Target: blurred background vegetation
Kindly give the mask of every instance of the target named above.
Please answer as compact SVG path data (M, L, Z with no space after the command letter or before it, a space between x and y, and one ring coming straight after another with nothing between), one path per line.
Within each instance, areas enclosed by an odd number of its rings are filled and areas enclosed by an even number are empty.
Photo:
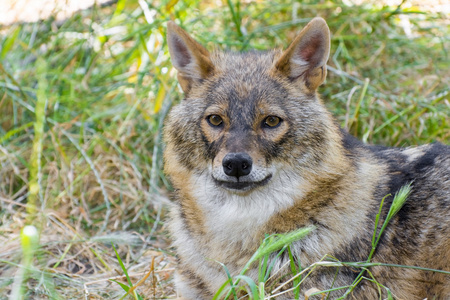
M175 263L165 225L171 187L162 172L162 153L161 128L168 109L183 97L170 62L165 40L166 21L174 20L209 49L260 50L286 46L313 16L323 16L327 21L333 34L327 81L319 90L326 104L341 125L366 142L403 147L439 141L450 145L449 59L450 21L447 1L386 1L318 0L236 1L120 0L97 4L72 14L30 22L22 20L0 26L0 299L114 299L124 294L123 287L109 278L129 286L138 285L133 297L147 299L174 298L172 275ZM38 232L35 241L21 232L25 225L34 225ZM37 1L20 1L21 5L39 5Z

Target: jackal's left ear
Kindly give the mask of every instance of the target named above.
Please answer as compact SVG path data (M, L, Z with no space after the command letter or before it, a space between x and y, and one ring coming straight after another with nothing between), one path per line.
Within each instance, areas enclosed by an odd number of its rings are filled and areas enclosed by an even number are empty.
M330 31L324 19L317 17L310 21L286 50L283 53L281 57L275 64L276 69L292 80L303 80L307 88L311 90L316 90L320 84L322 84L326 77L326 63L329 57L330 45Z
M207 77L213 71L214 67L210 59L210 54L201 44L196 41L187 33L172 21L169 21L167 27L167 41L173 66L179 71L178 78L180 84L184 92L188 93L193 83Z

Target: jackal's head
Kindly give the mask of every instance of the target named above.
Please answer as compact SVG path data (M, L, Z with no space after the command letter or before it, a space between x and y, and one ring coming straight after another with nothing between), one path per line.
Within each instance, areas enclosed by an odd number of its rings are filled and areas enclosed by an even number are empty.
M334 126L329 115L316 94L316 89L326 78L326 63L329 55L330 35L326 22L320 18L315 18L305 27L285 51L253 52L244 53L226 52L209 52L173 22L169 22L167 39L173 65L178 71L178 79L186 97L181 103L172 109L165 126L165 139L167 146L165 157L165 169L178 186L193 176L203 176L225 191L237 194L248 194L267 185L276 178L302 176L302 169L312 168L323 160L329 147L330 128Z

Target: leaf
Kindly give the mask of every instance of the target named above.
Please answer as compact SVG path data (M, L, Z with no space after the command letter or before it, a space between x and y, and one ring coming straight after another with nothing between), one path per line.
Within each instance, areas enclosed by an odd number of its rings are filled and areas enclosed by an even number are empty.
M120 285L124 291L128 293L128 292L130 288L130 287L124 284L113 279L108 279L111 281L116 283Z
M388 294L388 298L386 299L390 300L394 300L393 296L389 288L386 288L387 294Z
M274 252L295 241L299 240L303 238L316 228L313 226L309 226L307 227L301 228L295 231L290 232L286 234L282 235L274 240L274 242L268 244L267 246L263 247L257 251L252 259L252 261L258 260L267 254Z
M158 113L162 106L162 104L164 100L166 93L166 91L163 86L161 86L156 96L154 103L154 113Z
M237 298L235 287L233 284L233 279L227 267L222 263L218 261L215 261L218 263L223 267L226 273L228 279L217 292L214 297L213 299L220 299L221 295L221 293L228 284L230 284L231 291L233 292L235 298Z
M168 13L172 13L171 12L173 8L179 1L180 0L169 0L169 1L166 5L166 10Z
M247 283L250 288L251 292L252 295L254 300L259 300L259 290L253 279L245 275L239 275L235 277L236 279L243 280Z
M112 243L112 246L115 252L116 256L123 271L127 279L128 284L129 282L130 287L134 286L133 285L126 269L116 249ZM127 291L128 293L128 290Z
M0 57L2 61L4 59L6 55L15 43L16 40L20 32L22 27L17 27L12 34L7 37L4 42L1 50Z

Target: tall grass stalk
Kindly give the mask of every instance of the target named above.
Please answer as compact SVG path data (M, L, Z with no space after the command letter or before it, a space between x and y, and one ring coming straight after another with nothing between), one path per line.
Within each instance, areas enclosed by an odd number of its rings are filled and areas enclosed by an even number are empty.
M372 241L372 248L370 253L367 259L367 263L370 262L375 252L381 238L386 228L391 220L405 204L412 189L410 182L409 184L401 187L399 191L395 195L393 201L390 207L387 215L380 230L378 232L378 226L383 205L384 201L387 196L383 198L380 204L379 212L376 216L375 225ZM356 278L353 283L343 296L337 299L343 299L350 294L359 283L361 278L367 270L366 267L362 267L361 266L362 270Z
M36 218L36 214L39 212L38 207L39 202L44 205L42 194L42 182L41 161L44 135L45 115L47 100L47 96L48 82L46 77L47 75L47 65L46 61L39 57L36 63L38 81L38 85L35 109L34 136L32 147L32 150L29 162L30 167L28 185L29 191L27 204L28 224L32 224ZM35 224L39 228L41 228L41 224Z

